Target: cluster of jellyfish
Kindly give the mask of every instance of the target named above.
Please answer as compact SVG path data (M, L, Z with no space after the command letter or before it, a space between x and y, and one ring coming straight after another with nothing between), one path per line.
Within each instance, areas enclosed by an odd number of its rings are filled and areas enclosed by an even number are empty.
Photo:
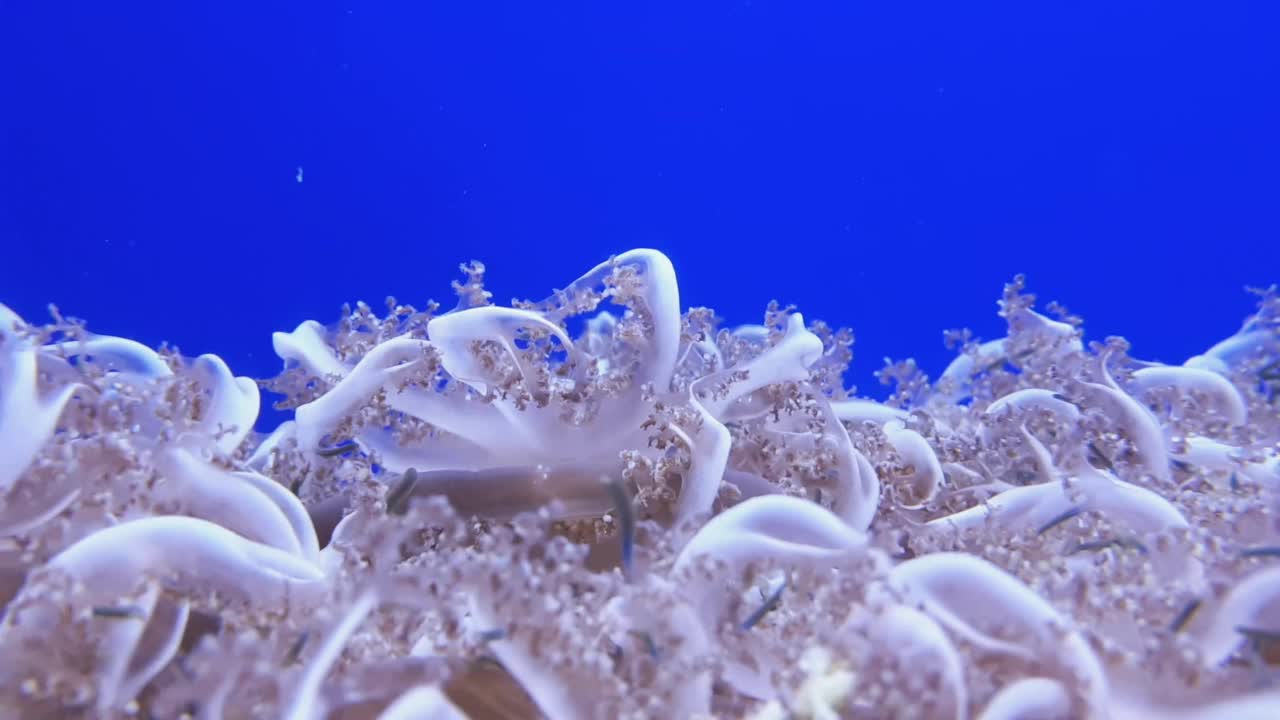
M7 717L243 719L650 718L1280 718L1280 294L1266 289L1240 331L1179 366L1140 361L1121 337L1086 342L1081 321L1053 305L1042 314L1018 277L998 302L1007 336L980 343L967 330L947 333L958 356L935 381L910 362L888 363L878 375L893 391L885 403L853 396L844 383L853 335L770 303L761 324L726 328L710 308L682 308L674 268L659 251L637 250L612 257L544 300L493 304L480 263L464 264L455 307L357 304L329 326L311 320L272 338L285 369L266 381L236 376L223 361L92 333L71 317L33 324L0 307L0 715ZM253 432L264 389L293 417L268 434Z

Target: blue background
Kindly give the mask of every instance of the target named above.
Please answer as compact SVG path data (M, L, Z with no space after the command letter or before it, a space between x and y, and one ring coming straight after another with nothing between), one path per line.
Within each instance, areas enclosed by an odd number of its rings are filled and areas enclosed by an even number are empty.
M269 336L308 318L331 322L348 299L453 302L449 285L461 260L483 259L496 300L542 296L610 254L636 246L660 247L676 262L685 305L711 305L732 324L758 321L769 299L798 304L807 316L854 327L858 340L852 379L865 394L881 393L871 374L886 356L916 356L935 376L948 359L940 330L967 325L988 339L1003 331L994 304L1005 281L1024 271L1041 300L1058 299L1085 318L1089 337L1124 334L1140 357L1179 361L1235 330L1253 303L1241 288L1280 281L1280 49L1270 3L1116 2L923 3L917 2L425 3L305 2L111 3L0 0L0 301L37 321L51 300L98 331L224 356L237 373L263 377L278 371Z

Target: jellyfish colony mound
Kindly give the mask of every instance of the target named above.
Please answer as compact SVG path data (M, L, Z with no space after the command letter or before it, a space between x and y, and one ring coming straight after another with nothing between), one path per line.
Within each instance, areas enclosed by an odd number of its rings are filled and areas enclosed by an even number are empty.
M911 362L888 363L878 376L893 392L885 403L855 396L844 381L853 335L771 303L758 326L725 327L709 307L682 308L674 268L661 252L640 249L612 257L543 300L493 305L479 263L464 264L455 307L357 304L328 326L311 320L272 338L284 370L266 381L237 377L224 361L92 333L72 318L36 325L0 308L0 716L31 718L656 718L1280 718L1280 294L1266 289L1240 331L1179 366L1142 362L1122 338L1086 340L1080 319L1037 307L1017 277L998 303L1008 334L982 343L965 330L946 333L958 356L934 382ZM267 435L254 433L262 386L293 416Z

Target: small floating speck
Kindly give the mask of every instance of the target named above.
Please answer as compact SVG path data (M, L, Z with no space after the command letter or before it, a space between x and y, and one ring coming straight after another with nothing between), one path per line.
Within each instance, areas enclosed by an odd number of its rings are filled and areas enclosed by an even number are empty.
M303 170L302 166L297 166L296 171L295 178L298 183L302 183L304 179Z

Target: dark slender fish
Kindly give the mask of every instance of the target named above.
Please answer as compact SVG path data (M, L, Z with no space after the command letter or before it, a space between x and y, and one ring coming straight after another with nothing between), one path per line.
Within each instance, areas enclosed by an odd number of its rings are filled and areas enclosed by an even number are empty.
M651 634L644 631L631 630L629 633L636 636L642 640L650 657L656 660L659 658L659 650Z
M391 515L403 515L408 509L408 501L418 481L418 474L415 468L408 468L404 473L399 481L386 496L386 505L387 513Z
M1201 599L1197 598L1192 600L1179 612L1170 625L1170 630L1175 633L1180 633L1202 605Z
M358 446L352 440L346 440L332 447L322 447L317 449L316 453L322 457L335 457L352 450L357 449Z
M95 606L92 610L92 614L96 617L108 619L132 619L143 620L147 619L147 613L140 607L136 605L127 605L123 606Z
M630 581L634 543L634 514L630 498L620 479L607 482L608 491L618 517L621 548L621 560L625 577Z
M1114 471L1115 468L1113 463L1098 447L1093 441L1088 442L1088 448L1092 459L1094 459L1106 469Z
M1235 631L1255 643L1273 643L1280 642L1280 631L1257 628L1252 628L1244 626L1235 626Z
M776 608L779 603L783 593L787 586L787 582L783 581L769 596L765 598L764 603L754 611L741 623L740 628L745 631L750 629L758 623L763 617Z
M1147 554L1148 550L1144 544L1134 539L1118 538L1113 538L1094 541L1089 541L1075 544L1067 554L1074 554L1078 552L1103 550L1112 547L1126 548L1136 550L1143 554Z
M1055 517L1046 523L1038 529L1037 535L1042 535L1057 526L1065 522L1080 515L1084 510L1079 507L1073 507Z
M1247 548L1240 551L1240 556L1247 558L1280 557L1280 546L1257 546L1255 547Z
M292 665L298 661L309 639L310 631L303 631L293 643L282 661L282 666L288 666Z
M1001 356L979 370L978 374L988 373L993 370L1003 365L1007 361L1007 357Z

